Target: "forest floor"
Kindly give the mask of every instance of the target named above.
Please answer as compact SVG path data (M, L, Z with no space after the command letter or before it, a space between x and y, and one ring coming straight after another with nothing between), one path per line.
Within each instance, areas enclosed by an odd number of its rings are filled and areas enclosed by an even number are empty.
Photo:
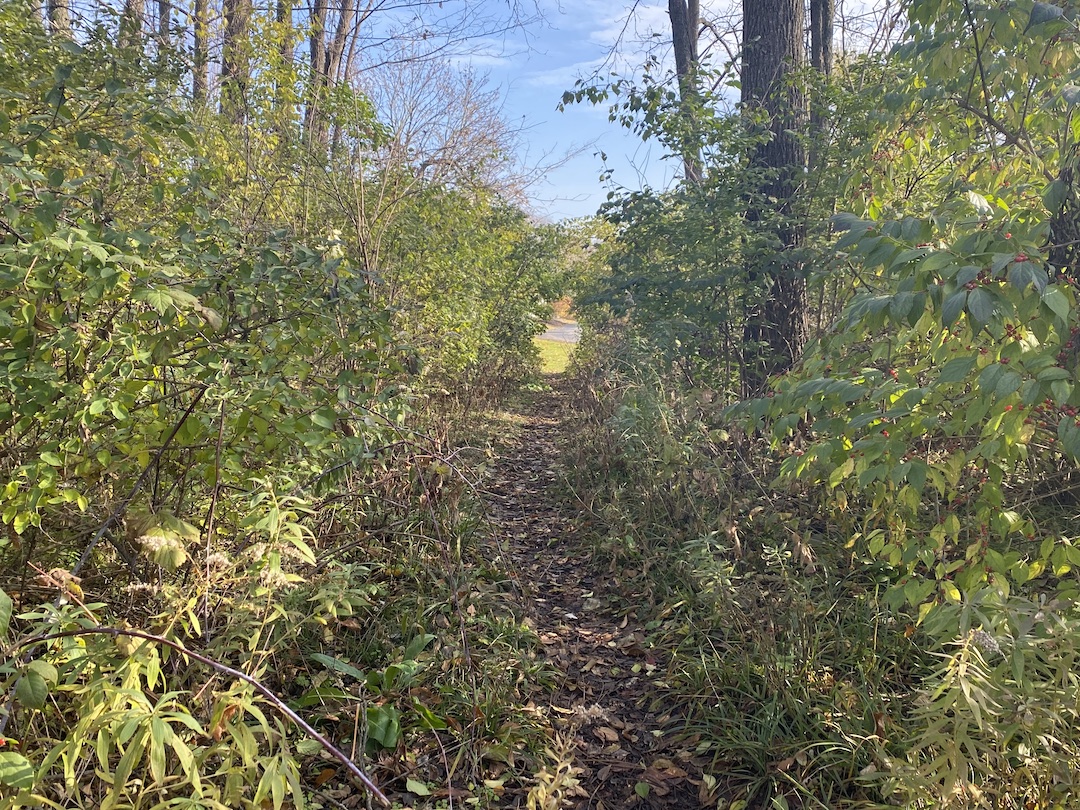
M621 589L618 575L594 556L592 544L580 529L578 516L560 484L560 445L573 439L568 430L571 419L569 386L562 375L547 375L547 390L527 395L504 416L509 427L499 439L499 455L485 487L485 500L499 540L521 584L519 609L538 634L547 664L556 675L546 712L555 746L535 800L559 790L563 799L544 806L596 810L632 807L642 810L699 807L700 774L706 762L694 756L695 739L682 734L682 719L671 711L666 681L669 664L662 649L654 647L631 597Z

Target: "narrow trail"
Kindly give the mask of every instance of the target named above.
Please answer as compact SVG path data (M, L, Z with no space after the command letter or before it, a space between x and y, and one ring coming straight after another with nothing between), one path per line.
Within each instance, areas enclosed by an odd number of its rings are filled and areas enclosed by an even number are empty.
M560 442L572 440L566 435L568 387L562 377L550 377L551 390L534 396L517 409L518 429L506 437L485 492L492 519L522 583L522 609L540 637L547 660L558 676L547 710L564 773L570 773L578 784L561 784L562 807L597 810L631 807L646 810L699 807L700 761L694 760L693 741L680 737L681 723L666 712L664 696L668 663L661 652L651 647L644 628L635 620L611 573L594 560L588 544L575 535L573 508L560 501L556 491Z

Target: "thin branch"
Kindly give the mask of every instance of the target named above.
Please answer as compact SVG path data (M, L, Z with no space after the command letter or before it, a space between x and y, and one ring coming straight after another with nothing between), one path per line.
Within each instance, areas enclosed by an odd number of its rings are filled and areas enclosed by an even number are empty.
M129 493L113 511L101 526L72 569L71 574L76 575L88 561L93 550L112 525L117 522L133 501L144 485L150 472L159 461L166 450L206 393L207 388L200 388L192 401L152 459L146 464Z
M147 640L173 649L218 671L242 681L250 686L343 765L374 796L386 807L391 807L390 801L368 776L343 752L293 710L279 697L257 680L243 672L186 648L180 643L164 637L136 630L98 626L35 636L16 644L16 649L37 645L55 639L93 635L123 636Z

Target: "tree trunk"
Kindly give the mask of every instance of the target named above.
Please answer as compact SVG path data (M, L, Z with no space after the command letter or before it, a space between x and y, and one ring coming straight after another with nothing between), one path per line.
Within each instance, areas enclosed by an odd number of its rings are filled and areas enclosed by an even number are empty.
M275 113L283 123L282 130L288 129L293 119L294 109L292 96L294 75L292 70L293 62L294 30L292 21L293 0L276 0L275 20L277 27L279 67L276 72L275 89Z
M124 6L120 22L120 43L123 48L141 48L144 27L145 9L145 0L125 0Z
M207 100L208 76L207 41L208 37L208 18L207 0L194 0L193 17L193 28L194 34L192 76L192 100L196 106L206 105Z
M668 5L680 98L681 114L684 119L682 150L683 154L684 176L687 182L698 183L701 179L700 145L696 141L695 129L691 124L697 106L700 102L697 91L698 39L700 24L700 0L669 0Z
M813 67L826 76L831 75L833 64L833 47L835 0L810 0L811 42L810 62Z
M71 24L69 0L48 0L47 5L47 12L50 32L55 36L71 38Z
M759 223L773 235L780 248L771 256L751 257L750 283L765 292L762 304L749 306L744 334L744 394L760 393L768 377L786 370L794 364L807 339L809 330L806 285L798 252L805 239L805 226L796 218L792 204L807 165L806 150L799 136L807 127L806 101L792 74L805 66L803 0L743 0L743 53L741 83L743 109L748 113L764 113L769 131L768 139L756 147L751 162L766 175L756 205L775 205L775 212L752 207L747 214L749 221Z
M158 26L159 50L167 50L171 44L171 17L172 7L171 0L158 0L157 4L158 8Z
M292 21L293 7L293 0L277 0L276 7L275 20L279 28L279 53L283 63L292 65L293 59L293 25Z
M310 57L310 88L305 111L304 120L305 137L310 145L324 141L324 132L319 124L321 118L320 110L326 85L325 69L326 65L326 44L327 0L315 0L311 14Z
M247 37L252 8L252 0L225 0L224 10L225 16L225 30L222 52L221 75L221 92L220 107L222 114L237 122L243 121L246 101L246 92L250 77L247 50L249 46Z
M325 74L327 86L332 86L343 80L343 59L344 55L355 16L356 6L355 0L344 0L340 16L333 40L326 55L326 65Z

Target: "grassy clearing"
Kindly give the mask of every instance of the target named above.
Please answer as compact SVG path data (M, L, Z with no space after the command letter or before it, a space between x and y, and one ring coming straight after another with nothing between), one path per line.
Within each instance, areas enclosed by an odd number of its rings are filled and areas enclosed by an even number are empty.
M568 366L570 357L575 344L536 338L535 342L540 352L541 368L544 373L563 373Z

